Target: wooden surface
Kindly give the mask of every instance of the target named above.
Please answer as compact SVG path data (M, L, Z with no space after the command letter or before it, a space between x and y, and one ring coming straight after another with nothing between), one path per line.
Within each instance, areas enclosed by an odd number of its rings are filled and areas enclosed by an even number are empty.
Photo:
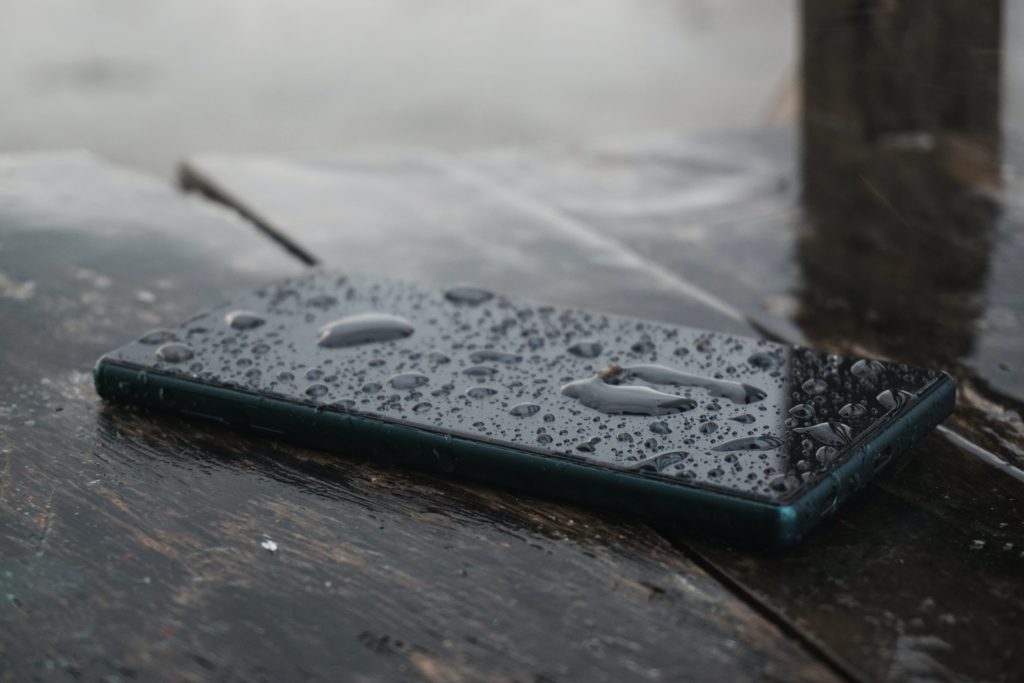
M707 680L835 680L844 677L792 629L742 597L666 537L641 524L508 493L375 466L356 453L327 455L294 449L255 436L101 404L93 392L90 369L99 354L159 324L175 321L237 290L304 267L298 259L230 214L182 198L160 184L73 154L0 157L0 373L5 387L0 416L0 680L172 680L540 681ZM708 322L744 326L721 310L703 307L681 280L631 269L640 259L619 253L596 259L632 285L616 305L643 306L642 292ZM611 243L575 234L559 243L569 272ZM513 229L520 214L490 207L476 216ZM433 238L427 230L406 234L400 247L413 252ZM559 283L550 273L523 269L523 282ZM392 263L366 258L364 268L394 269ZM480 273L489 272L491 253L479 252Z
M786 552L754 552L660 530L678 549L848 679L866 680L1017 680L1024 670L1017 634L1024 623L1024 525L1021 506L1019 407L1012 392L999 393L973 359L983 344L964 344L963 334L1003 338L1009 328L979 328L959 316L948 319L915 310L909 293L921 288L941 310L954 310L979 294L957 281L937 292L926 270L891 268L881 256L834 241L830 257L827 231L814 231L800 201L792 135L773 131L694 141L662 138L584 149L503 152L430 162L518 206L543 206L545 215L575 223L615 241L621 249L656 264L743 311L751 326L775 337L806 340L828 348L877 354L950 368L964 386L950 432L932 435L916 448L905 467L876 482L831 525L812 535L803 546ZM248 213L270 224L323 261L343 264L362 237L360 223L333 209L317 211L323 196L353 197L364 180L355 177L351 165L276 160L271 174L262 160L203 157L186 165L185 180L213 195L230 196ZM615 280L593 278L572 303L699 326L709 323L654 300L641 310L615 307ZM1020 301L1004 288L1017 282L1015 271L1003 285L989 283L993 298L980 303L979 317ZM842 265L862 263L860 279L877 259L879 283L851 282ZM1001 243L1014 244L1021 224L1010 219L999 225ZM417 214L417 234L431 234L431 218ZM390 197L403 195L402 173L394 173ZM416 264L417 275L432 276L429 256ZM1016 369L1015 346L997 360ZM843 287L866 286L869 295L843 294ZM1012 203L999 196L993 198L1012 219ZM899 318L900 306L910 306L911 320ZM550 293L539 287L528 294L542 298ZM818 288L832 288L830 297L819 296Z

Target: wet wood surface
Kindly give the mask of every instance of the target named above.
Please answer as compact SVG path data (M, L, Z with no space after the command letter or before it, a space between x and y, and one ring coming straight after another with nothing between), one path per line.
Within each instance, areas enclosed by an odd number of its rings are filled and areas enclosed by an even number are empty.
M1002 310L1020 311L1019 274L996 267L985 285L958 279L937 282L928 262L908 269L897 254L880 254L816 226L801 202L794 136L783 130L685 141L664 136L609 145L538 152L509 151L448 160L442 165L520 205L544 205L545 215L571 219L708 293L711 299L741 310L755 332L838 350L873 354L950 369L962 384L961 401L946 433L932 435L914 449L905 466L883 477L799 548L781 552L755 552L661 530L676 546L848 678L863 680L1017 680L1024 670L1016 635L1024 622L1024 523L1019 465L1023 442L1012 374L1019 371L1017 347L1003 341L1020 332ZM309 162L277 160L272 175L251 160L207 157L189 163L186 178L207 183L209 193L231 194L251 215L270 217L277 228L327 262L343 263L361 224L316 208L319 193L350 197L361 182L347 165L341 173L323 165L313 181ZM704 327L707 323L655 300L639 309L617 308L610 296L618 283L597 277L570 303ZM999 210L994 262L1020 251L1012 192L970 192ZM832 215L827 221L889 218L906 227L892 212L872 208L849 217ZM975 317L933 315L935 311L972 310ZM944 250L947 267L955 268L956 248ZM429 240L429 222L421 219L418 235ZM960 259L977 263L977 250L965 250ZM988 316L1000 320L996 327L975 324ZM401 195L403 182L396 173L393 194ZM988 373L998 367L1005 390ZM863 201L880 201L869 188ZM543 287L528 293L544 298Z
M102 404L93 391L90 369L97 356L156 325L173 322L254 284L304 268L300 260L234 215L180 196L160 184L75 154L0 157L0 372L5 386L0 418L0 680L230 680L616 681L631 680L835 680L843 677L797 633L750 603L666 537L639 523L482 487L377 466L353 454L319 454L213 426ZM667 308L672 300L703 323L745 326L724 308L698 303L701 294L665 271L644 284L633 252L595 259L633 283L624 297L648 291ZM608 240L581 239L579 252L565 238L565 261L608 247ZM417 242L407 234L397 246L412 251L432 238L425 229ZM517 215L493 210L494 222L514 231ZM520 276L558 286L550 273L523 270ZM477 255L482 273L495 266L483 249ZM366 260L365 268L392 270L394 263ZM619 299L617 305L632 307L642 299Z

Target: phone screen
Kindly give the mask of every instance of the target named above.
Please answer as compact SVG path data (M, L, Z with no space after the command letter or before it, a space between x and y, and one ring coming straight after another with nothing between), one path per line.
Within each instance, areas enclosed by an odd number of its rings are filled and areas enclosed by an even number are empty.
M204 383L414 426L451 435L621 469L682 484L709 488L768 502L784 502L828 475L860 435L899 409L939 375L936 371L830 354L753 339L569 308L516 302L475 287L459 286L440 292L408 283L319 270L270 285L172 328L154 330L106 357L110 361Z

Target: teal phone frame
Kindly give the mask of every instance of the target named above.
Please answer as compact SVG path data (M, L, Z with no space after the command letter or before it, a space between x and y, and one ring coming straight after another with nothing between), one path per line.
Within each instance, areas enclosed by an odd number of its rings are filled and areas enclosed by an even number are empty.
M94 370L96 389L103 399L199 417L232 426L252 428L302 446L337 452L340 441L350 453L371 453L376 460L465 478L538 495L634 515L731 540L758 545L785 546L797 543L821 520L832 515L838 506L942 421L954 409L956 386L949 374L939 373L918 395L856 438L837 459L840 464L815 486L801 490L795 498L774 504L719 490L550 454L431 430L418 426L271 397L240 389L215 386L101 358Z

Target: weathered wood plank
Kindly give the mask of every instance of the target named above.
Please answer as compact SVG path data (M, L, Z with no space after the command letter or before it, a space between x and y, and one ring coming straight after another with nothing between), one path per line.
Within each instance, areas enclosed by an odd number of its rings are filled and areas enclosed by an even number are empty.
M905 468L888 475L801 548L783 553L758 553L721 547L712 541L666 534L692 550L727 581L734 581L760 604L787 621L865 680L943 679L1012 680L1023 671L1015 636L1024 618L1019 579L1024 547L1019 483L935 435L919 446ZM931 342L919 355L903 336L884 344L886 328L862 322L860 332L842 320L843 312L821 307L819 324L807 325L800 283L801 213L788 134L723 138L695 142L667 140L547 154L514 152L477 156L465 163L548 204L690 279L705 285L746 309L782 319L772 327L784 335L803 334L826 346L894 355L893 348L903 348L906 360L940 363L952 354L937 355ZM317 221L302 183L261 174L241 160L235 166L225 160L207 179L241 190L248 209L273 215L277 223L299 237ZM595 279L576 305L600 306L617 282ZM672 320L677 311L654 304L644 314ZM343 232L321 242L321 248L342 250L345 238ZM958 424L978 424L970 398ZM849 335L845 341L823 334L832 321ZM278 196L306 205L303 214L291 213ZM969 381L971 369L952 358L952 368ZM855 255L840 252L833 262L838 265Z
M596 517L572 508L382 467L361 460L288 448L251 435L99 403L88 372L97 355L154 325L177 320L231 291L301 267L273 244L229 217L190 204L158 184L80 157L0 157L0 372L5 384L0 420L0 679L333 680L829 680L830 671L653 532L632 521Z

